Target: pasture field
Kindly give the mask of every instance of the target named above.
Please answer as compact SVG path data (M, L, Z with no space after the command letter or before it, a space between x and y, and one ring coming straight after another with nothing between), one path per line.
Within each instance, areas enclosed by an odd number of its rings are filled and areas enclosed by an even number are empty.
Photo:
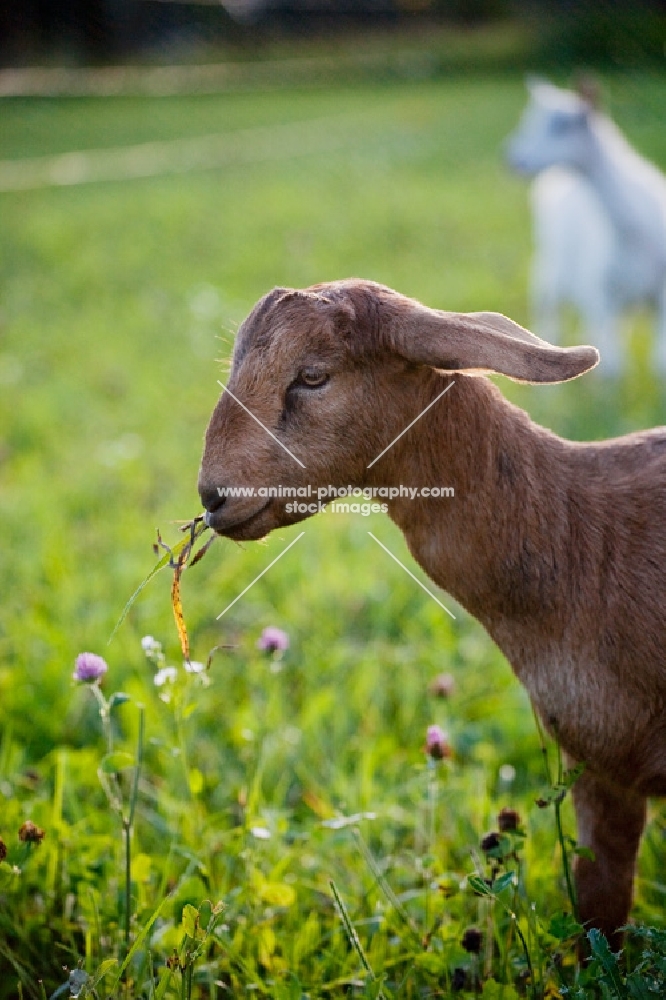
M177 523L199 514L196 480L204 431L239 321L267 289L356 275L386 283L435 307L468 310L497 309L526 324L529 222L525 184L502 166L501 145L524 105L523 80L512 74L384 81L185 97L5 99L1 109L0 160L242 132L223 164L213 169L0 192L0 499L2 600L0 642L0 835L9 852L0 865L0 999L49 996L81 969L59 995L147 998L450 996L557 996L580 975L579 997L604 996L576 967L555 810L534 804L549 783L539 737L526 695L478 624L444 595L454 621L369 538L369 529L426 583L388 517L325 514L243 547L222 539L183 578L183 602L195 661L223 643L205 674L185 673L171 609L168 568L146 586L110 644L106 643L129 596L153 566L156 528L170 546L180 539ZM594 376L560 387L531 389L500 380L502 390L552 429L575 438L607 436L665 421L665 397L648 366L649 327L643 316L630 342L630 364L620 384L604 385ZM629 74L604 80L613 115L642 151L666 168L665 78ZM644 841L633 917L640 923L665 927L664 810L655 803ZM109 662L102 693L122 692L104 723L90 687L72 680L75 657L92 650ZM504 806L518 811L524 837L508 835L521 860L492 861L479 846ZM155 636L178 679L158 687L140 640ZM426 729L434 723L447 731L453 757L436 762L424 754ZM284 629L291 644L280 660L256 648L266 626ZM518 880L476 895L466 878L515 870ZM218 622L217 617L302 530L306 533ZM441 672L454 676L453 692L435 698L429 686ZM45 832L41 844L17 839L27 819ZM133 806L131 838L104 790L122 796L126 826ZM478 952L465 950L460 941L471 926L482 933ZM567 797L562 806L564 833L576 836ZM551 780L558 774L556 748L547 746ZM128 909L125 873L127 844L132 851ZM140 773L132 766L142 728Z

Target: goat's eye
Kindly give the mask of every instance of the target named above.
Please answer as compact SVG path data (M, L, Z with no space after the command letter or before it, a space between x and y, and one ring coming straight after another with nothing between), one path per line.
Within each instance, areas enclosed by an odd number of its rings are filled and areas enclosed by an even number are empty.
M563 135L572 130L573 124L571 118L565 115L554 115L551 120L550 125L551 134L556 135Z
M310 388L317 388L321 387L327 383L329 379L328 373L323 372L313 369L304 369L299 374L293 385Z

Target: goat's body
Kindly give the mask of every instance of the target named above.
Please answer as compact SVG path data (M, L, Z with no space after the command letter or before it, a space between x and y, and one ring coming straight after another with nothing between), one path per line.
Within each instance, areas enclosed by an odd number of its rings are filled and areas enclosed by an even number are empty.
M565 306L573 307L580 317L587 337L600 345L605 357L616 345L616 318L609 309L607 288L614 249L614 232L595 190L581 174L559 167L552 167L538 174L531 186L534 252L531 279L532 313L538 334L553 343L562 342L562 315Z
M522 123L509 142L508 154L511 165L521 172L537 175L532 192L535 238L535 259L532 291L535 321L542 335L558 339L561 305L571 303L580 312L588 335L601 348L605 372L616 373L623 367L618 331L620 317L631 306L648 305L656 314L655 367L666 375L666 177L631 146L613 122L573 94L540 82L531 87L532 101Z
M440 469L455 488L456 504L424 505L417 511L400 501L389 502L389 513L402 530L413 555L427 573L483 624L522 682L543 722L564 748L570 763L583 762L586 769L574 788L579 844L590 849L595 859L578 858L576 877L581 919L602 929L616 949L622 941L616 929L626 923L631 904L635 861L645 821L647 795L666 795L666 543L663 527L666 516L666 427L601 443L578 444L555 437L509 403L485 380L459 376L438 426L420 440L416 461L407 455L393 473L402 484L424 469Z
M481 622L509 660L547 726L556 734L569 755L642 795L666 794L666 553L655 542L655 530L666 515L666 428L599 444L577 444L557 438L531 422L523 412L512 406L486 381L460 375L439 429L444 438L459 432L467 441L471 422L484 427L481 449L471 457L462 440L445 442L442 471L455 488L456 504L424 505L418 514L408 502L389 501L389 512L404 533L414 557L433 578ZM394 472L398 482L410 482L409 468ZM436 453L427 462L436 468Z

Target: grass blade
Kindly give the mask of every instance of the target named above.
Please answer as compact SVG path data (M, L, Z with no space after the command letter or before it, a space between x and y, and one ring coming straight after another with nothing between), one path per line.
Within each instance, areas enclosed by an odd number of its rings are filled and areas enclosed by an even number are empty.
M366 956L357 933L352 923L345 905L332 879L329 883L346 933L349 941L356 952L366 972L371 980L376 982L377 978L372 969ZM383 993L380 991L377 996L385 1000Z
M134 955L143 943L153 925L161 914L167 903L172 900L174 893L169 893L160 903L140 932L126 956L117 974L112 990L118 989L124 974Z
M178 555L181 551L189 542L189 538L184 538L174 546L171 552L167 552L161 557L157 563L136 589L125 605L121 614L107 642L107 646L111 643L125 619L131 608L140 594L147 585L157 574L162 569L169 564L173 554Z

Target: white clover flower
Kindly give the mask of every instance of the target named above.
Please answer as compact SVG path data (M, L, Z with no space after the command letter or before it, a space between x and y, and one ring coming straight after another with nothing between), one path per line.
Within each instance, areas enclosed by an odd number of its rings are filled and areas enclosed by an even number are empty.
M255 826L250 829L250 833L257 839L270 839L271 835L270 831L263 827Z
M200 674L204 672L206 668L204 664L200 662L191 660L185 660L183 665L186 672L196 674Z
M177 677L177 671L175 667L167 666L157 671L154 677L154 684L157 686L162 686L166 683L174 683Z
M145 635L141 640L141 645L144 652L148 655L155 654L161 652L161 643L152 636L150 635Z

